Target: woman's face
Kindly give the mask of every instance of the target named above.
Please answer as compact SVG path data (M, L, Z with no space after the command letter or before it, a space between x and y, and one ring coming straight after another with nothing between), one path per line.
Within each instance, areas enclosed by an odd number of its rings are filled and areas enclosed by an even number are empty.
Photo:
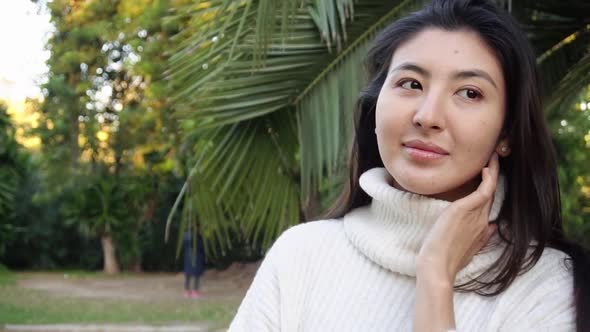
M505 112L505 86L501 66L490 48L482 41L477 33L466 30L453 31L431 28L422 31L399 47L393 56L386 80L379 94L376 109L376 130L379 152L385 167L393 178L393 185L399 189L450 201L463 197L475 190L480 181L480 175L495 149L508 143L500 138Z

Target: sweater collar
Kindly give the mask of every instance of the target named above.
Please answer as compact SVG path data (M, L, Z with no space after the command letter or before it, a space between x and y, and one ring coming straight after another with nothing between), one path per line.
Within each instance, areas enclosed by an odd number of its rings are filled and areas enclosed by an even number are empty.
M344 218L344 229L349 240L360 252L379 265L389 270L412 277L416 277L416 257L426 236L438 217L445 208L449 206L449 202L399 190L393 187L389 183L390 176L385 168L374 168L362 174L359 181L361 187L372 199L371 204L351 211ZM488 245L479 252L466 267L458 273L455 284L460 284L478 276L499 258L502 251L499 245ZM490 214L490 220L495 220L499 214L505 194L504 177L499 176L494 199ZM499 237L496 233L491 239L490 243L498 244Z

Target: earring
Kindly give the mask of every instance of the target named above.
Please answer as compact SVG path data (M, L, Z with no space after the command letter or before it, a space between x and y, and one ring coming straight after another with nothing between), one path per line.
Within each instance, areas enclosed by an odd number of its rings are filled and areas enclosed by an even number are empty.
M508 147L506 146L502 146L501 148L501 152L504 153L506 153L508 151Z

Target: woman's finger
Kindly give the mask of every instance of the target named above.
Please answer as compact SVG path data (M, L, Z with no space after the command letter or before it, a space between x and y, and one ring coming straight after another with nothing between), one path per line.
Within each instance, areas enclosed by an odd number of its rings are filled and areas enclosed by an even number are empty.
M484 207L493 200L493 198L496 188L499 171L499 161L496 153L494 153L490 159L488 166L482 170L482 180L477 189L471 194L462 199L468 208L472 209Z
M487 176L486 180L482 180L483 188L482 188L488 196L493 196L496 188L498 175L499 175L499 162L497 153L494 152L491 157L489 161L487 169L488 169ZM479 187L482 187L481 183Z
M490 161L489 166L489 170L490 180L493 184L491 187L491 197L486 204L486 211L488 215L491 210L497 185L500 170L499 159L498 153L494 152Z
M491 175L494 182L494 188L495 188L499 174L500 168L498 153L494 152L490 160L489 165Z

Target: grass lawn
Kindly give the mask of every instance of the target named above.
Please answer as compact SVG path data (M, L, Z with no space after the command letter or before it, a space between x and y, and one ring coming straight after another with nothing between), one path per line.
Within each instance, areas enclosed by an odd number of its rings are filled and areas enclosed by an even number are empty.
M0 324L53 324L76 323L109 324L151 324L156 325L171 324L204 323L213 328L220 328L228 326L240 302L233 298L217 298L213 297L196 300L182 298L181 293L175 298L165 297L161 299L142 300L119 298L99 298L61 295L57 295L44 290L27 288L19 286L18 280L27 274L13 273L4 269L0 269ZM68 278L76 279L83 278L96 278L126 279L128 276L116 277L106 277L101 274L62 272L58 275L68 274Z

